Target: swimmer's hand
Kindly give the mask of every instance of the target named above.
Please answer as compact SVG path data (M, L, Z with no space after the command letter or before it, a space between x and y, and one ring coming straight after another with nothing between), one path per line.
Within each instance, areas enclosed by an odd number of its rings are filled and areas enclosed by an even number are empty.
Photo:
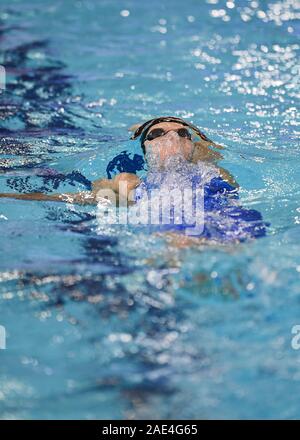
M138 176L132 173L123 172L118 175L113 179L100 179L93 182L92 187L92 191L95 195L96 198L100 196L104 189L104 193L108 190L112 191L116 197L118 203L122 199L132 203L133 199L133 190L140 185L141 181Z

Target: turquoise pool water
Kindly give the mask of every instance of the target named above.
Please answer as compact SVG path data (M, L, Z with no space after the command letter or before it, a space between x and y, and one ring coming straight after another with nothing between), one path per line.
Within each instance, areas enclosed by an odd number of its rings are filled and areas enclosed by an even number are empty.
M299 0L255 1L185 0L141 2L136 0L110 1L2 1L0 15L1 64L6 67L7 87L1 95L0 192L74 191L85 188L86 181L105 176L108 163L119 153L141 154L138 142L129 141L127 128L135 123L155 116L172 114L193 121L213 140L226 146L222 165L234 174L241 186L240 197L245 206L259 210L270 225L267 237L229 249L219 248L170 250L162 238L143 232L136 234L110 229L100 234L94 207L0 199L0 324L7 328L6 350L0 350L0 418L269 418L300 418L300 353L291 347L292 327L300 323L300 252L299 95Z

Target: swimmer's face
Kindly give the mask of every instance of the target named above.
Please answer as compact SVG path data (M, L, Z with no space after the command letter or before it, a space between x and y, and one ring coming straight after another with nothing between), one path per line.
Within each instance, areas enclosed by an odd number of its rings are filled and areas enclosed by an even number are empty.
M189 162L192 159L194 144L191 139L190 130L185 126L179 123L173 122L164 122L153 125L147 134L144 142L147 160L149 163L149 158L151 155L151 160L155 160L155 165L163 166L167 159L172 156L179 155Z

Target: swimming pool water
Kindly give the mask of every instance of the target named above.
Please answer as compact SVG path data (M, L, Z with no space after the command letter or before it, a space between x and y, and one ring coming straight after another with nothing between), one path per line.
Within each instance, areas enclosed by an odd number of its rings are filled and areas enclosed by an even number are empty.
M160 115L175 115L193 121L213 140L226 146L222 165L234 174L241 186L240 195L243 205L259 210L270 224L267 237L232 248L170 249L162 237L110 228L100 233L94 208L64 204L0 199L0 322L7 330L7 350L0 350L0 418L269 418L300 418L300 354L291 345L293 325L300 324L300 251L299 94L299 32L300 4L298 0L267 1L175 0L171 2L154 0L149 4L135 0L105 1L2 1L0 14L1 64L6 67L7 85L1 97L0 192L76 191L86 187L87 181L106 176L108 163L119 153L141 154L139 144L129 140L128 127L143 120Z

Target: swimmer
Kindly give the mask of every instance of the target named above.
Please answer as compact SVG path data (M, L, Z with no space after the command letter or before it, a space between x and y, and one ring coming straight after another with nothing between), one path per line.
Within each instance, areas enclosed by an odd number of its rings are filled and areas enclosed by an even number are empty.
M216 150L223 148L209 139L205 134L192 124L180 118L174 117L159 117L132 128L133 134L131 139L140 138L141 147L147 164L148 173L146 178L140 179L136 174L123 172L112 179L99 179L91 183L91 190L74 193L53 194L36 193L22 194L4 193L0 194L0 198L10 198L26 200L64 202L74 204L103 206L104 198L109 199L111 205L122 204L126 201L125 206L134 205L138 208L142 206L149 192L156 188L157 182L150 179L154 177L162 181L158 184L168 195L170 191L165 185L169 176L175 185L186 186L186 177L198 187L202 184L205 219L202 229L197 228L196 232L189 236L189 224L185 222L178 224L173 216L173 223L165 222L152 232L163 233L166 238L170 238L170 243L178 248L202 244L231 244L266 236L266 224L257 210L244 208L238 201L238 184L229 172L216 164L223 156ZM203 176L196 172L198 168L204 171ZM191 198L193 205L198 203L195 199ZM195 218L193 223L199 224Z
M140 137L141 147L147 163L148 169L154 166L159 169L163 169L166 162L170 157L180 154L187 162L196 163L201 161L213 164L217 167L219 174L224 181L234 187L238 187L237 183L231 174L223 168L217 165L217 161L222 158L221 154L211 147L219 149L223 148L206 137L204 133L195 126L188 122L180 118L174 117L160 117L148 121L140 125L133 126L131 129L134 133L131 139L135 139ZM92 189L89 191L83 191L76 193L46 194L37 192L28 194L0 193L0 198L11 198L23 200L46 201L63 202L86 205L95 205L98 201L97 195L100 190L112 190L115 195L117 200L124 196L131 203L130 196L131 192L141 184L141 180L136 174L123 172L112 179L101 178L92 182ZM152 150L152 158L150 163L148 152Z

